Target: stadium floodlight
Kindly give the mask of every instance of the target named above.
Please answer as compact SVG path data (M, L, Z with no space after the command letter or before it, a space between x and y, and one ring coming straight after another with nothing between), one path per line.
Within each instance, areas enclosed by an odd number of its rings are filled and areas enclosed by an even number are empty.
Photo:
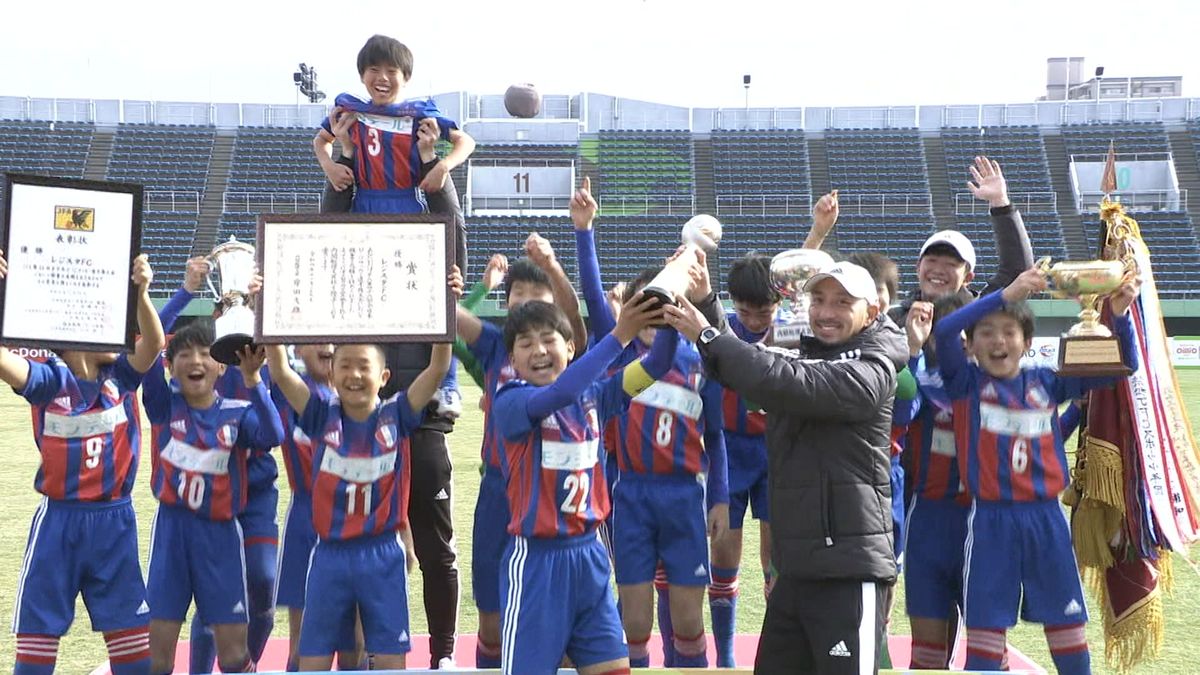
M299 63L299 70L293 73L293 81L298 90L297 103L299 95L303 95L312 103L317 103L325 99L326 95L318 89L317 78L317 73L315 67L311 67L304 63Z

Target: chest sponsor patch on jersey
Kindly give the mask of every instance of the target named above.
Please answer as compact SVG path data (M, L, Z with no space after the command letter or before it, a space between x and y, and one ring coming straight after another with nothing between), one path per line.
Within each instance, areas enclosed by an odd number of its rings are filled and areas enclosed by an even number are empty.
M58 438L84 438L109 434L113 433L118 427L126 422L127 418L124 406L116 406L105 410L71 416L47 412L44 417L43 430L43 435Z
M412 117L394 117L361 113L357 113L356 116L359 122L369 127L388 132L395 133L404 133L411 134L414 126L414 121Z
M656 381L649 387L636 396L633 400L648 407L669 411L692 420L696 420L700 418L703 408L703 402L698 392L689 389L679 385Z
M592 439L576 442L542 440L542 465L544 469L552 470L577 471L590 469L597 464L599 444L598 439Z
M1032 438L1040 437L1051 433L1053 421L1052 409L1030 410L1011 409L1000 405L982 402L979 407L981 428L998 435Z
M931 452L935 455L950 457L956 457L956 446L954 432L950 429L936 427L932 430L931 437Z
M345 481L356 483L372 483L394 471L396 466L398 452L394 451L378 456L372 457L345 457L329 449L323 455L320 468L320 472L334 475Z
M211 475L228 475L231 452L225 450L199 448L173 437L161 453L160 457L177 468L194 473L199 473Z

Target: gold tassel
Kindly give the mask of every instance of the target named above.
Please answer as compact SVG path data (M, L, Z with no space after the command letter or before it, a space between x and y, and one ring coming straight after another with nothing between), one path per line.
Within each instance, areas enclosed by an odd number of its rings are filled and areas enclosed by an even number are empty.
M1082 568L1107 569L1115 562L1109 544L1121 526L1124 515L1123 472L1120 453L1113 444L1085 434L1076 463L1074 484L1080 486L1076 492L1064 493L1064 502L1073 501L1077 503L1072 519L1072 538L1078 564Z
M1113 523L1113 510L1093 499L1085 498L1075 510L1072 519L1072 540L1076 555L1078 565L1081 569L1094 568L1102 571L1113 565L1114 559L1109 544L1111 537L1106 535Z
M1085 453L1087 470L1085 476L1086 481L1084 492L1089 499L1095 500L1118 511L1118 517L1123 518L1125 511L1122 456L1118 448L1113 444L1089 435L1086 439ZM1110 537L1115 534L1114 530L1107 533Z
M1158 587L1168 594L1173 594L1174 588L1174 573L1171 553L1161 548L1158 552L1157 568L1159 574L1158 583Z

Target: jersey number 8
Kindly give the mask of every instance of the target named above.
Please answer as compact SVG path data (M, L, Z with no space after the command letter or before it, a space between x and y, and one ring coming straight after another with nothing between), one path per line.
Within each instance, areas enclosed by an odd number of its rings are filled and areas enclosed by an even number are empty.
M670 446L672 441L674 426L674 417L672 413L665 411L661 411L657 418L655 428L655 435L654 439L657 446L661 448L666 448Z

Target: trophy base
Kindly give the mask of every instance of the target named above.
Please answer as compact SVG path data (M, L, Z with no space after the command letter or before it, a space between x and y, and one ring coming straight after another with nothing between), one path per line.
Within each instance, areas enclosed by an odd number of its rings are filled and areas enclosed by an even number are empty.
M656 301L652 308L653 309L669 305L677 305L674 294L660 287L648 285L642 289L643 296L652 298ZM650 327L660 328L666 326L665 320L660 322L651 323Z
M768 342L772 346L790 349L797 348L802 344L803 338L810 334L807 325L800 323L790 323L786 324L779 324L772 327Z
M253 344L253 339L251 335L239 333L232 333L224 336L216 340L210 348L210 355L217 361L224 364L237 366L240 362L239 353L247 346Z
M1058 375L1077 377L1123 377L1131 374L1132 370L1123 363L1120 344L1116 337L1094 336L1065 336L1060 339Z

